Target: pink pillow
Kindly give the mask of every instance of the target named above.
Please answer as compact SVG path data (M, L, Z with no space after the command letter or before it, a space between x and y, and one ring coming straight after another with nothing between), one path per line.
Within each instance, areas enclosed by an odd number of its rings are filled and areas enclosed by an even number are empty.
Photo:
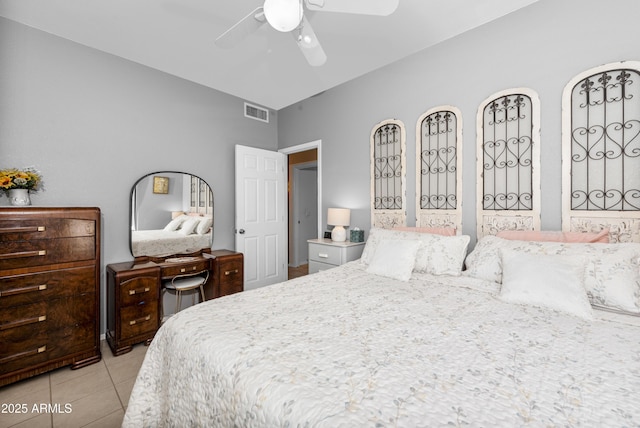
M456 236L456 229L449 227L406 227L398 226L393 228L393 230L402 231L414 232L435 234L445 236Z
M598 233L582 232L541 231L501 231L497 233L497 237L509 240L534 241L556 242L577 243L609 243L609 229L605 229Z

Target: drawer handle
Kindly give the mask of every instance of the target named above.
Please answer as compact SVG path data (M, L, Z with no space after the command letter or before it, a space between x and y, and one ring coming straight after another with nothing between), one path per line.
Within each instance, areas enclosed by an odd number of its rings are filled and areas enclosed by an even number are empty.
M42 285L37 285L19 288L12 289L0 292L0 297L7 297L12 295L16 295L38 291L42 291L47 289L47 284L40 284Z
M144 289L133 290L129 290L129 295L133 295L138 294L145 293L150 291L150 289L149 287L145 287Z
M145 322L150 320L151 319L151 315L147 315L146 317L137 319L138 320L133 320L129 322L129 325L134 325L141 322Z
M9 356L2 359L0 359L0 365L19 359L38 354L45 352L47 348L46 345L39 347L38 348L12 355Z
M225 275L227 276L232 274L236 274L240 271L237 269L229 271L225 271Z
M38 232L42 232L46 230L46 226L28 226L26 227L22 227L4 228L0 228L0 234L5 233L17 233Z
M320 253L317 255L321 258L327 258L330 256L326 253Z
M197 266L191 266L193 267L185 268L181 268L180 271L182 273L186 272L187 269L191 269L189 270L193 271L197 270Z
M38 250L34 251L29 251L23 252L9 253L0 255L0 259L24 258L28 257L41 256L45 256L46 254L46 250Z
M0 325L0 331L3 331L27 325L45 321L47 319L46 315L42 315L34 317L22 319Z

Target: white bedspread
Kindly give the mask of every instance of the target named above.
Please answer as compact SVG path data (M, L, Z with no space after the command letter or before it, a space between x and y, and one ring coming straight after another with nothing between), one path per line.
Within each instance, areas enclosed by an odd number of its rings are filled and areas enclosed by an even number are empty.
M162 256L192 252L203 248L207 248L211 246L211 234L196 234L184 235L176 231L152 230L142 230L140 231L132 231L132 251L135 256Z
M469 278L433 277L425 274L406 283L368 274L358 261L341 267L279 284L202 303L173 317L160 329L151 344L129 400L123 427L189 426L226 427L332 427L391 426L414 427L453 425L485 426L556 426L615 427L640 425L640 328L603 320L589 322L548 310L504 303L482 290L488 284Z

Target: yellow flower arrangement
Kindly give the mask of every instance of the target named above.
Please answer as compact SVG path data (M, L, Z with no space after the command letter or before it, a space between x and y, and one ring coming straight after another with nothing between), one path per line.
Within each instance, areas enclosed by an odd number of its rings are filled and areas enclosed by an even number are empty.
M42 186L42 176L39 171L32 167L26 167L28 168L20 169L13 168L0 170L0 189L7 193L12 189L27 189L31 192L40 190Z

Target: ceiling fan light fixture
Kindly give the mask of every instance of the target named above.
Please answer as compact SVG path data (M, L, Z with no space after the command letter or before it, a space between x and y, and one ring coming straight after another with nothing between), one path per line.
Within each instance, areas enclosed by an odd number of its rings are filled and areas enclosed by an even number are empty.
M263 8L265 17L271 26L278 31L285 32L290 32L299 26L303 16L303 8L300 0L265 0Z

